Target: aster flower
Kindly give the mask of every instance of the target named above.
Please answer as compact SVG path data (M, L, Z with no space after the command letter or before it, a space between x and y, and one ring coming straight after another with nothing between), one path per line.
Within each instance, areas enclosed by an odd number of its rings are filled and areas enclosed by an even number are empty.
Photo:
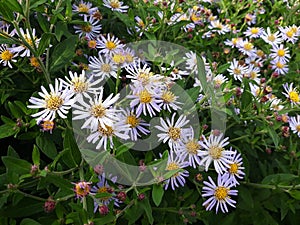
M298 27L295 25L291 26L289 26L282 28L284 27L279 27L279 29L281 33L281 35L283 39L284 40L288 42L292 42L290 43L295 44L297 42L298 38L299 34L300 36L300 31L299 27Z
M274 45L272 47L271 52L272 52L269 56L269 57L278 62L279 61L281 63L288 63L289 60L291 56L290 56L288 48L284 48L283 44L280 44L280 46Z
M241 40L242 42L242 38L232 38L231 40L227 39L224 43L226 45L231 46L231 48L237 47L239 44Z
M89 69L91 70L93 75L100 78L100 80L105 80L103 79L111 77L117 78L117 72L118 68L116 64L114 64L112 60L108 57L104 57L101 53L98 53L98 57L94 56L90 57L89 60Z
M130 107L132 108L136 107L135 114L139 117L142 113L147 116L147 111L151 117L155 115L156 113L161 111L161 110L159 103L163 101L159 99L159 96L152 91L145 88L142 88L142 86L138 87L133 87L133 85L130 86L133 88L133 93L132 95L128 95L127 98L132 99L133 99L130 103Z
M248 39L245 40L241 41L240 41L237 47L239 51L243 53L243 54L251 57L252 56L256 54L256 49L252 43L248 41Z
M88 97L88 93L93 94L97 94L99 88L95 86L98 84L99 84L100 80L97 80L93 81L93 77L91 76L88 78L86 77L85 72L83 69L81 73L79 76L76 72L72 73L70 70L69 73L70 78L66 76L65 75L65 80L61 79L60 80L63 86L64 86L69 89L74 93L77 98L83 96Z
M91 183L90 182L80 181L82 182L75 183L74 191L76 195L76 198L80 198L81 199L86 196L90 193L90 187Z
M4 44L3 44L1 45L0 46L0 63L2 63L4 67L5 66L9 66L7 67L12 68L12 66L11 62L16 62L17 60L13 58L17 57L17 54L16 54L9 48Z
M236 152L235 150L231 160L233 162L229 164L228 173L227 171L228 179L235 185L233 186L239 185L238 179L243 179L243 178L245 174L243 171L245 168L241 165L243 164L241 154Z
M275 111L279 111L283 109L284 107L285 106L281 105L281 100L275 97L274 97L270 99L271 102L270 109Z
M250 38L259 38L262 33L264 29L259 27L248 27L246 31L243 33Z
M175 66L175 63L176 62L172 61L169 68L163 67L161 67L161 70L169 76L171 77L171 80L175 80L182 79L182 76L187 76L191 74L187 71L181 69Z
M297 104L297 105L300 104L300 99L299 94L297 90L298 89L293 87L293 83L290 84L286 83L284 85L283 83L283 87L285 91L286 92L282 92L289 100L290 101L292 105Z
M207 27L210 29L212 29L212 32L216 32L221 35L222 34L224 34L230 31L230 27L226 24L225 25L223 24L218 20L214 20L212 21L211 21L209 26Z
M121 123L118 123L114 122L111 126L105 125L105 127L103 127L99 125L97 130L93 132L87 137L87 142L95 144L98 140L98 143L95 148L100 150L102 146L104 150L107 150L107 147L109 143L109 148L112 149L114 145L113 141L113 137L117 137L121 139L125 140L129 139L129 135L127 134L129 129L129 125L125 125Z
M229 69L228 67L228 73L229 71L230 75L233 75L234 79L237 80L242 81L242 80L244 76L247 72L248 68L245 66L239 64L239 61L238 61L234 58L230 65Z
M195 139L194 135L194 131L192 127L190 127L190 134L188 135L184 135L181 144L177 146L178 152L185 161L188 161L190 167L191 165L194 169L198 165L200 165L200 158L198 155L198 151L202 148L198 139Z
M270 29L268 26L267 29L264 31L262 33L260 37L267 43L271 45L277 45L281 44L283 40L282 39L280 36L280 35L279 31L275 32L276 33L271 33Z
M222 74L220 74L216 75L213 79L214 86L215 88L219 88L221 85L227 81L228 81L228 78L226 77Z
M182 105L183 103L177 101L178 97L172 91L168 90L163 90L160 97L162 101L159 105L163 110L169 110L167 111L171 112L171 108L176 111L179 109L181 109L181 107L177 105Z
M171 118L171 120L167 117L165 122L161 117L160 120L161 126L156 126L154 127L163 132L158 134L159 140L157 141L163 141L165 144L168 140L168 144L171 150L177 149L178 145L182 143L183 137L184 135L188 135L191 132L189 128L185 128L183 127L189 123L189 122L184 115L180 115L177 121L175 123L175 119L176 113L174 113Z
M122 13L126 13L129 7L130 6L123 5L123 2L118 0L103 0L104 6L112 10L113 11L117 11Z
M68 114L68 110L70 109L74 102L72 90L71 92L68 88L62 89L62 86L58 79L55 79L55 85L50 84L49 86L50 90L50 94L42 85L41 88L42 92L38 92L38 93L42 99L37 98L35 97L31 97L28 101L34 105L28 105L28 108L38 108L38 109L42 108L43 110L39 112L32 115L32 117L37 117L37 121L39 124L39 121L44 120L48 120L53 121L56 117L57 113L61 118L67 118L66 114Z
M278 61L277 60L273 60L269 63L272 65L272 69L277 73L281 75L284 75L288 73L289 69L287 63Z
M112 201L113 201L115 206L119 206L119 202L118 198L116 198L115 193L113 189L108 183L104 172L102 175L98 176L99 180L99 181L96 185L91 188L91 195L93 196L94 200L94 212L96 212L98 208L102 205L106 205L106 206ZM117 178L116 176L112 177L109 177L109 181L110 180L114 183L116 182ZM101 197L97 197L97 194L103 195L107 195L108 196Z
M126 110L122 110L122 112L120 116L120 120L125 122L124 123L131 128L124 133L126 134L130 133L130 136L131 140L136 141L137 141L137 138L141 136L140 132L141 133L145 135L149 134L150 132L148 128L144 128L151 126L139 117L137 117L133 111L128 108L124 109Z
M104 130L108 126L112 126L114 121L118 120L118 117L116 113L116 109L110 107L119 99L119 94L113 97L113 94L110 94L103 102L103 87L99 88L100 93L94 96L93 98L89 96L88 98L84 99L79 98L77 104L74 104L73 107L76 110L73 110L74 117L72 118L75 120L79 120L86 119L81 128L89 128L93 131L99 129L98 126L102 127Z
M170 185L173 191L175 188L180 186L184 186L186 181L185 182L185 177L187 177L189 176L189 172L187 170L183 170L174 174L174 175L165 181L166 182L164 188L166 191ZM166 169L168 171L182 169L188 166L188 162L184 161L183 160L179 155L172 151L169 153Z
M260 83L260 78L259 80L260 72L260 68L259 68L252 64L252 65L249 66L245 75L247 77L250 79L255 81L256 83Z
M89 40L91 40L96 39L99 34L100 34L100 30L102 29L102 25L98 23L100 22L94 18L94 17L86 15L84 15L84 21L85 23L81 25L78 25L74 26L75 32L76 33L78 33L79 37L85 37Z
M96 7L92 7L92 3L88 2L83 2L85 1L81 0L79 4L74 4L72 5L73 13L79 13L79 15L82 15L87 14L91 15L96 11L97 11L98 8Z
M216 213L218 212L219 208L220 208L223 213L229 212L228 211L228 209L227 204L233 207L235 207L236 201L231 198L231 196L233 196L237 195L238 191L236 190L232 190L233 185L229 179L226 178L228 177L223 175L218 174L217 185L215 183L209 175L208 178L209 182L205 181L203 182L205 186L203 187L202 192L202 197L210 197L201 205L205 206L207 211L212 210L215 206L216 208Z
M205 166L205 170L208 171L209 165L213 162L216 172L222 174L228 170L230 162L231 163L232 163L231 158L234 153L233 151L225 150L224 147L229 144L228 140L229 138L228 137L223 139L223 133L218 136L211 134L207 140L205 136L202 136L203 140L200 144L204 150L202 150L198 151L198 155L202 158L200 164Z
M34 45L37 49L39 44L40 38L39 38L36 37L36 31L33 27L32 31L32 35L33 39L31 37L30 33L28 29L26 29L26 34L22 28L20 28L20 31L21 35L25 40L27 44L34 48ZM29 57L30 55L30 50L25 45L21 45L21 46L11 48L12 51L14 52L18 52L21 57Z
M300 115L296 115L295 117L290 117L289 124L290 127L293 132L294 133L298 135L299 138L300 136Z
M109 33L106 39L102 34L97 40L97 48L100 49L99 53L102 53L106 55L112 56L112 54L117 52L118 50L122 50L124 46L125 45L121 44L119 39L113 35L112 38Z

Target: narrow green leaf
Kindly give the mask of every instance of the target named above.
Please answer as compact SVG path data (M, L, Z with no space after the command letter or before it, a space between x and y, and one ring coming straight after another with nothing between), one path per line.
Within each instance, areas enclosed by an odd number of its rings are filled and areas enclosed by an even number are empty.
M34 145L32 155L32 160L34 164L35 165L39 166L40 162L40 153L36 145Z
M129 143L126 143L120 146L116 149L116 157L122 154L127 151L133 147L135 143L131 142L127 142Z
M63 143L64 147L65 148L70 150L70 152L71 156L74 161L75 166L80 164L81 160L81 154L79 150L78 146L74 137L73 131L69 128L67 128L65 132L64 141Z
M49 31L49 23L45 17L45 15L44 17L41 13L37 12L37 19L40 26L44 33L50 32Z
M14 118L20 118L22 117L22 113L20 109L15 105L11 102L8 102L8 107L10 111Z
M0 44L15 44L19 43L15 41L14 40L7 37L5 37L1 35L0 36ZM0 9L1 11L1 7L0 5Z
M69 194L74 192L73 191L73 189L72 191L73 186L71 182L68 180L56 175L50 174L48 173L45 179L46 179L47 183L51 183L69 193Z
M30 3L31 1L30 8L31 10L38 7L38 6L42 5L48 1L49 0L31 0Z
M50 33L43 33L41 37L41 39L39 43L37 54L40 56L41 55L45 52L46 49L50 47L50 43L51 37L54 35Z
M6 1L2 0L0 4L4 4L4 6L8 8L5 9L8 9L14 12L17 12L22 14L23 15L24 15L23 10L20 4L17 0L12 0Z
M245 109L251 104L252 100L252 95L250 91L250 88L249 83L245 78L244 80L244 89L243 93L241 97L241 109L243 110Z
M142 200L139 205L145 210L146 214L146 215L148 218L148 220L149 224L153 224L154 220L152 213L152 209L150 203L149 204L149 199L145 198L147 199Z
M29 218L26 218L22 220L20 224L21 225L41 225L41 224L34 220Z
M278 147L279 141L279 137L277 133L276 132L273 127L269 126L267 128L270 135L274 143L276 148Z
M59 70L65 66L70 62L73 57L75 53L75 49L78 38L77 34L75 37L75 35L68 38L60 43L55 47L53 52L50 58L51 59L50 70L52 73Z
M64 36L68 38L69 37L72 35L69 31L68 28L67 23L63 21L60 21L56 24L55 29L55 35L57 40L60 41L62 36Z
M1 125L0 128L0 139L8 137L13 135L18 131L14 128L16 127L9 124L3 124L5 125Z
M24 160L16 158L9 156L4 156L3 155L2 160L7 169L14 172L18 174L25 174L30 173L31 168L31 164L28 162Z
M200 87L195 87L191 88L187 90L186 91L187 94L189 95L193 102L197 102L196 101L199 96L199 93Z
M164 194L163 186L162 185L158 185L157 184L153 185L152 193L152 197L153 201L157 207L160 205L162 198Z

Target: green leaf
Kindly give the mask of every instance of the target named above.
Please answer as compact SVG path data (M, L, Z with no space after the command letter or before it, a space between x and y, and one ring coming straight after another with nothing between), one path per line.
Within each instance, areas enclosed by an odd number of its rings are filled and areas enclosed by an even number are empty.
M243 110L245 109L251 104L252 100L252 95L250 91L250 88L249 83L245 78L244 81L244 90L241 97L241 109Z
M191 88L187 90L186 91L187 94L189 95L193 102L197 102L196 101L199 96L200 87L194 87L192 88Z
M2 15L3 19L7 21L13 21L14 19L13 11L8 7L6 1L2 0L1 2L0 0L0 15Z
M22 220L20 224L21 225L41 225L41 224L34 220L29 218L26 218Z
M41 5L42 5L48 1L49 0L31 0L30 3L30 9L32 9L36 8Z
M4 156L3 155L2 160L7 169L14 172L18 174L25 174L30 173L31 168L31 164L28 162L24 160L16 158L9 156Z
M40 56L41 55L45 52L46 49L50 47L50 43L51 37L54 35L50 33L43 33L41 37L41 39L39 43L37 54Z
M262 181L262 184L288 184L294 180L298 178L299 177L293 174L280 173L278 174L274 174L266 176Z
M11 102L8 102L8 107L10 111L14 118L20 118L22 117L22 113L20 109L15 105Z
M135 143L133 142L130 142L126 143L118 147L117 146L116 153L116 157L124 153L125 152L126 152L133 147Z
M43 153L51 159L54 159L56 157L57 153L57 151L54 142L50 139L50 135L46 133L45 133L43 134L42 134L36 138L36 143L37 145Z
M44 33L50 32L49 31L49 23L45 17L45 15L44 17L41 13L37 12L37 19L40 26Z
M22 7L18 1L16 0L12 0L6 1L2 0L0 4L4 4L4 6L8 8L5 9L10 9L11 11L21 13L23 15L24 15Z
M15 126L13 126L9 124L3 124L5 125L1 125L0 128L0 139L8 137L14 135L16 132L17 134L17 130L15 130Z
M228 63L224 64L218 67L217 71L217 75L218 74L225 72L230 66L230 65L231 64Z
M0 44L15 44L19 43L14 40L7 37L5 37L1 35L0 36ZM0 9L1 11L1 7L0 5Z
M112 196L112 194L110 193L105 192L101 193L97 193L95 196L95 198L100 199L107 198L111 198Z
M70 181L66 180L68 179L64 179L61 177L56 175L50 174L48 173L46 177L46 179L45 177L47 183L51 183L69 193L70 194L74 193L73 192L72 187L73 189L73 186Z
M63 21L60 21L56 24L55 29L55 35L57 40L60 41L62 36L64 35L64 36L68 38L69 37L72 35L69 31L68 28L67 23Z
M152 199L156 206L158 207L160 205L162 198L164 194L163 186L161 185L155 184L153 185L152 194Z
M79 150L78 146L74 137L73 131L69 128L67 128L65 132L64 140L63 144L65 149L69 149L70 156L74 162L75 166L79 165L81 160L81 154Z
M269 126L268 125L267 129L274 143L276 148L278 147L279 141L279 137L277 133L276 132L273 127Z
M70 63L75 53L76 44L78 40L78 36L76 35L77 36L74 35L61 42L55 47L53 52L50 58L51 63L50 66L50 72L52 72L52 73L59 70L65 66L69 63Z
M95 225L101 225L112 224L112 222L116 219L114 215L110 214L102 218L97 218L93 220L94 224Z
M35 165L39 166L40 162L40 153L36 145L34 145L32 155L32 160L34 164Z
M152 209L148 198L147 198L143 200L138 204L145 210L146 214L147 218L148 216L148 220L149 224L153 224L154 220L152 213Z

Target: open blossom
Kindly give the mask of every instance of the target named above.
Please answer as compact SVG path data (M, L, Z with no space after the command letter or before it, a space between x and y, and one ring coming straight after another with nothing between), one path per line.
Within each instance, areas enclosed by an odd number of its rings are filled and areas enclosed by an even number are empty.
M299 138L300 136L300 115L296 115L295 117L290 117L289 125L291 129L293 132L294 133L298 135Z
M209 165L213 162L216 172L222 174L227 171L230 166L228 164L232 163L231 158L234 153L233 151L227 150L226 151L224 147L230 143L226 140L230 139L228 137L223 139L223 133L218 136L211 134L207 140L205 136L203 136L203 141L200 142L200 144L203 148L203 150L199 150L197 154L201 157L201 161L200 164L205 166L205 170L208 171Z
M236 201L232 199L231 195L232 196L236 196L239 192L236 190L232 190L233 185L230 180L229 180L227 175L224 175L218 174L217 184L213 181L211 177L209 175L208 177L209 183L208 181L204 181L204 186L202 190L202 197L208 197L208 199L201 205L205 206L206 210L212 210L215 206L216 214L220 208L223 213L224 213L228 212L228 208L227 205L229 205L233 207L235 207Z
M100 33L101 28L102 30L102 25L98 23L100 22L92 16L84 15L84 20L85 24L78 25L74 26L75 32L76 33L78 33L79 37L85 37L89 40L92 40L97 38Z
M37 109L43 109L43 110L32 115L32 117L37 117L37 121L38 123L43 120L49 120L51 121L55 119L57 115L62 118L67 118L66 114L67 115L69 110L73 104L74 102L73 96L73 92L67 88L63 89L61 84L58 79L55 79L55 85L49 84L50 92L48 92L42 85L41 88L42 92L38 92L38 93L42 99L34 97L29 98L29 102L33 104L32 105L28 105L28 108Z
M299 93L297 89L298 88L293 87L293 83L287 84L289 83L285 83L284 85L283 83L283 87L285 91L286 92L282 92L289 100L291 104L292 105L296 105L294 104L298 105L300 104L300 100Z

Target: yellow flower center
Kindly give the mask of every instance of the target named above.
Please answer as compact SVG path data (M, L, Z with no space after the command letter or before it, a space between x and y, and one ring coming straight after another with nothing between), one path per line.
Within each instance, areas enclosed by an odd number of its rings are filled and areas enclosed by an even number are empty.
M275 40L275 36L272 34L270 35L269 35L267 39L272 42L276 41Z
M224 148L217 146L211 146L209 150L209 155L214 159L218 159L222 156L222 152L224 149Z
M13 57L13 53L8 50L5 50L1 53L0 58L4 61L8 61L12 59Z
M187 143L186 144L186 148L189 154L197 155L195 154L197 154L197 150L201 149L200 148L200 146L196 140L192 140Z
M289 29L286 33L286 35L290 38L292 38L294 34L294 31L291 29Z
M180 168L178 164L175 162L170 162L167 166L166 170L172 171L170 170L176 170ZM176 173L171 177L175 177L179 175L178 171L177 173Z
M51 95L45 100L46 104L46 108L52 110L58 110L60 108L64 101L63 100L60 96L55 95Z
M104 116L106 111L106 108L102 106L104 105L100 104L98 105L96 105L92 106L91 113L94 117L100 118Z
M80 4L79 4L78 8L78 12L88 13L89 9L87 5L82 3Z
M167 103L171 103L175 101L176 96L170 91L165 91L162 95L162 97L161 97L164 102Z
M120 2L117 0L112 0L110 4L111 7L115 9L121 8L120 7Z
M74 90L76 93L80 93L85 92L88 88L88 84L85 82L78 80L80 79L75 79L75 81L73 81L73 84Z
M88 45L89 48L94 48L92 49L96 48L97 43L96 40L89 40Z
M114 132L114 129L113 131L112 127L105 125L105 130L103 127L99 126L98 125L98 130L101 134L101 136L112 136Z
M233 38L232 40L232 44L235 46L236 44L237 46L238 40L237 38Z
M276 64L276 67L280 69L282 69L284 66L284 64L283 64L278 61Z
M107 187L100 187L99 189L98 187L97 193L108 193L108 191ZM101 197L100 200L105 201L106 201L111 197Z
M106 46L107 49L111 50L116 48L117 47L115 43L111 41L107 41Z
M24 34L24 38L27 43L31 46L33 46L33 40L30 38L31 37L26 34ZM36 37L33 38L35 42L36 38Z
M89 185L85 183L81 182L80 184L76 184L75 187L75 191L77 195L82 196L86 196L90 191Z
M250 74L251 79L253 79L257 78L257 73L253 71L251 71Z
M102 64L101 67L101 71L107 73L111 72L111 68L110 64Z
M244 45L244 49L247 51L249 51L253 49L253 44L252 44L248 42L245 44Z
M194 23L197 22L201 20L201 18L196 15L197 14L193 13L190 18Z
M251 28L251 33L253 34L257 34L259 31L259 29L255 27Z
M296 91L292 91L289 93L289 97L291 101L295 102L299 102L299 95Z
M150 103L152 99L152 97L150 93L146 90L142 90L144 91L141 91L139 95L140 101L142 103Z
M297 125L296 128L297 131L300 132L300 125Z
M130 125L130 128L134 128L139 125L140 120L134 115L129 115L126 120L126 123Z
M229 189L222 186L219 186L221 187L217 187L215 190L215 191L214 195L216 199L217 197L217 200L222 201L224 201L228 195Z
M172 127L170 127L168 131L168 134L171 139L176 140L180 138L181 130L180 128Z
M238 75L241 74L241 70L237 68L234 68L233 71L233 73Z
M145 25L143 21L141 20L139 20L138 23L139 26L143 28L145 27Z
M37 58L35 57L31 57L30 59L30 63L32 66L37 68L38 66L39 68L39 63Z
M85 24L87 25L82 25L81 28L82 31L86 33L90 33L92 31L92 27L91 24Z
M45 121L43 121L40 125L43 129L44 130L52 130L54 127L55 123L53 121L47 120Z
M234 164L230 164L229 172L232 174L237 174L239 166L237 163L232 163Z
M126 54L125 57L125 61L128 63L132 63L134 61L134 57L130 54Z
M283 57L285 54L285 53L284 49L279 49L277 53L279 57Z
M124 63L125 59L125 57L121 54L114 54L114 57L113 55L112 59L116 64L120 64Z

